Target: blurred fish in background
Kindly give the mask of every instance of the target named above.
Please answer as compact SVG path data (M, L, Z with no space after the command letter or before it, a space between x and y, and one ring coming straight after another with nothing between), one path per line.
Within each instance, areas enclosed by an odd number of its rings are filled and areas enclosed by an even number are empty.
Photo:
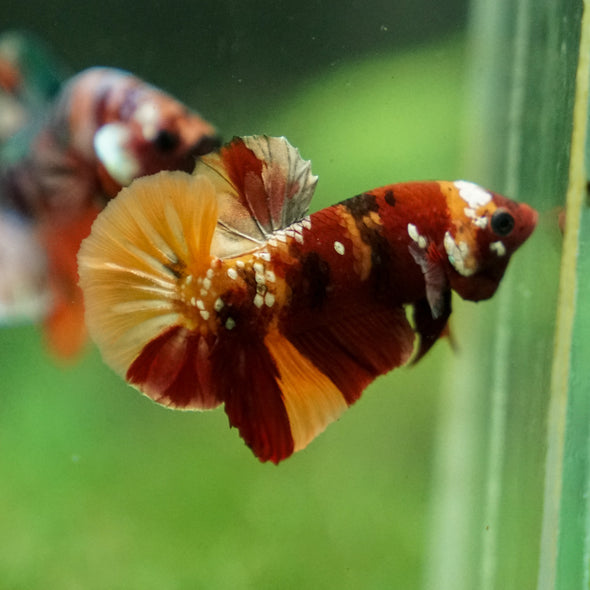
M217 148L221 144L216 129L208 122L171 96L127 72L113 68L93 67L69 78L67 71L37 39L21 33L9 32L0 36L0 324L42 321L49 349L61 358L71 358L79 353L87 338L84 324L82 295L79 289L76 256L81 242L89 233L92 222L108 201L135 178L165 170L192 171L196 158Z

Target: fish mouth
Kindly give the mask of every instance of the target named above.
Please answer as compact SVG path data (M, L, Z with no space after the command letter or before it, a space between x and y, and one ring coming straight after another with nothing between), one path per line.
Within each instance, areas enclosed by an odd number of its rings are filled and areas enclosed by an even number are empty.
M524 203L520 203L520 212L522 220L521 227L522 225L522 241L526 240L533 232L536 227L538 219L538 213L535 209Z

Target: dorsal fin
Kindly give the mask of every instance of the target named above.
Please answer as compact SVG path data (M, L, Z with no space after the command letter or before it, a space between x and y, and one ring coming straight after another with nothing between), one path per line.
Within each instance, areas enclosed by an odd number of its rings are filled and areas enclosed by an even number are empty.
M258 247L274 232L302 219L307 213L318 178L311 173L311 163L303 159L295 148L283 137L272 137L261 135L235 138L217 153L202 157L194 172L207 176L215 186L219 207L219 219L211 250L212 254L221 258L245 253Z

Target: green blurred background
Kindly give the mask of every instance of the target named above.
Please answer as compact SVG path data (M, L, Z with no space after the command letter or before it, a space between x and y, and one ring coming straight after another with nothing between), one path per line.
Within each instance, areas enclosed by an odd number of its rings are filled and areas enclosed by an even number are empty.
M278 588L420 588L427 557L429 519L439 416L449 402L442 388L457 358L444 340L415 368L398 370L378 380L348 413L303 451L277 467L259 463L229 426L222 410L201 414L171 412L149 402L110 372L90 345L78 364L61 366L45 352L38 328L27 326L0 330L0 589L107 589ZM217 125L225 138L246 133L285 135L309 159L320 178L314 210L376 186L411 179L452 179L467 176L464 160L467 2L366 0L348 3L319 1L261 3L230 0L214 3L185 2L85 3L63 1L4 6L1 27L31 30L44 39L74 72L92 65L121 66L170 91ZM557 238L545 248L554 270L559 248ZM477 314L493 314L493 302L477 305Z

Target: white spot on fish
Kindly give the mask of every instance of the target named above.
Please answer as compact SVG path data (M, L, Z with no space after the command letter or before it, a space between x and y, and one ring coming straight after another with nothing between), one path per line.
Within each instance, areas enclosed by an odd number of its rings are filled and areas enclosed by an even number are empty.
M199 312L202 318L206 321L209 319L210 315L209 311L203 310L202 310Z
M288 235L292 235L298 243L303 244L304 240L302 233L303 231L303 227L301 223L295 223L288 229L284 232Z
M271 307L274 305L275 299L274 295L272 293L268 292L267 292L264 298L264 302L266 306Z
M468 181L458 180L453 183L457 189L461 198L464 200L471 209L476 209L489 203L492 198L491 194L476 184Z
M262 273L264 270L264 266L260 263L257 262L253 264L253 268L256 274L257 273Z
M276 277L274 272L271 270L267 270L265 273L266 280L269 282L274 282L276 281Z
M261 259L268 262L271 260L271 256L269 252L267 251L262 251L258 253L257 256Z
M489 244L490 251L495 252L497 256L501 257L505 255L506 253L506 248L502 241L496 241Z
M152 141L155 137L159 129L159 120L160 118L159 111L150 100L139 105L134 114L133 117L140 125L144 138L148 141Z
M203 280L203 286L206 290L210 289L211 285L211 279L207 277Z
M111 177L122 185L127 185L140 173L140 163L130 151L127 147L128 143L132 140L132 133L128 126L121 123L109 123L102 126L94 135L93 143L95 152L98 158L104 166Z
M196 301L196 305L198 309L203 310L205 309L205 306L202 300L200 300L200 299Z
M208 293L209 292L205 289L200 289L200 293L201 297L206 297Z
M416 226L413 224L409 223L407 227L408 234L413 241L417 243L419 247L423 249L427 247L427 242L426 238L419 233Z
M238 274L236 270L234 268L230 268L227 270L227 274L230 279L235 280L238 278Z
M210 279L213 278L214 274L214 270L211 268L209 268L206 273L206 277Z
M258 308L261 308L264 303L264 297L259 293L257 293L253 301L254 305Z
M457 243L448 230L444 237L444 246L448 256L449 261L458 273L466 277L471 275L474 273L474 269L467 268L466 260L470 253L468 245L465 242Z
M214 308L216 312L219 312L224 307L224 303L222 299L218 297L214 303Z
M192 297L190 301L191 305L196 306L197 301L195 297Z
M245 266L245 264L243 260L237 260L236 262L236 266L241 269L243 269Z
M339 241L335 241L333 246L334 246L335 251L340 255L344 255L345 253L345 249L344 245L340 242Z
M225 323L225 328L228 330L232 330L236 325L236 323L234 319L230 317L228 317Z
M193 275L188 275L185 283L186 285L190 285L192 283L193 279Z

